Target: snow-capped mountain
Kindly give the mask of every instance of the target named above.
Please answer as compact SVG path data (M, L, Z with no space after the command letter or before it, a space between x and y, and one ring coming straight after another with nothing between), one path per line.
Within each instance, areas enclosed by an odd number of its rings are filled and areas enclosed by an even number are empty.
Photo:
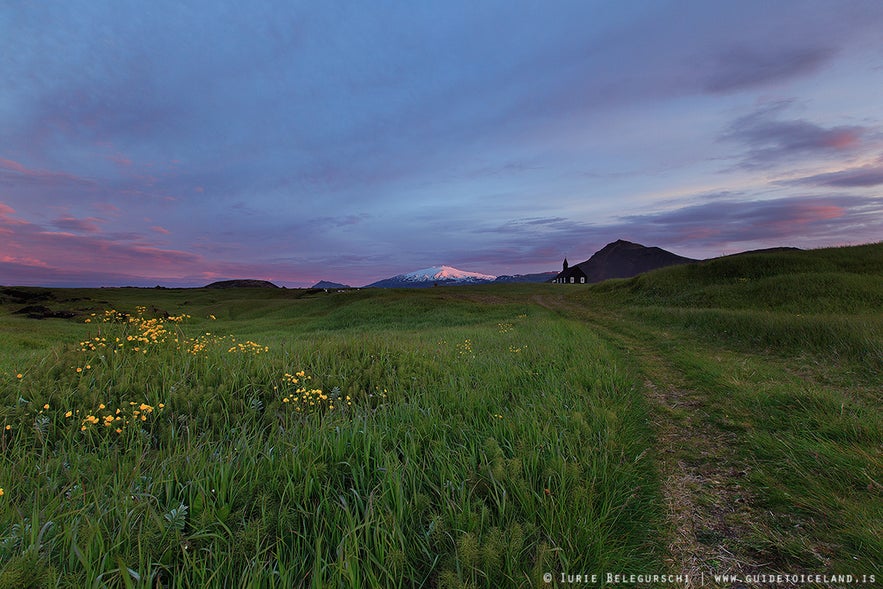
M388 288L427 287L440 285L476 284L494 281L496 276L473 272L464 271L447 265L443 265L418 270L375 282L366 286Z
M495 280L496 276L489 275L473 272L464 271L450 266L443 265L423 269L400 275L403 280L414 281L436 281L451 280L471 282L480 281L490 281Z

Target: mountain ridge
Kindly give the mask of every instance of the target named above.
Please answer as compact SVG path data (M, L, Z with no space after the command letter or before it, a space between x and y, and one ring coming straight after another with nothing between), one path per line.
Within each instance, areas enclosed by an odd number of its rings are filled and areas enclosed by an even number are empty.
M655 246L647 246L620 239L606 245L595 253L588 259L572 266L566 266L551 282L578 284L595 283L614 278L629 278L653 270L669 266L696 262L700 260L681 256Z

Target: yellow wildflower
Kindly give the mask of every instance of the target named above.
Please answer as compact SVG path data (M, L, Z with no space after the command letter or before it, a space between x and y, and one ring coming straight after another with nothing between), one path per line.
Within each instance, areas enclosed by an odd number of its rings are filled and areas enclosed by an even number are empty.
M22 373L18 373L16 376L17 379L21 379L23 378L23 374Z
M50 406L49 406L48 402L47 404L44 404L43 408L44 410L48 410Z

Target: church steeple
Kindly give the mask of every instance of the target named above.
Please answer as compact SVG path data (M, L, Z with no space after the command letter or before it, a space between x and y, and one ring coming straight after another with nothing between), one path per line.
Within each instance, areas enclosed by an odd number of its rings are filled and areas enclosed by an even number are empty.
M569 265L567 260L565 256L565 258L563 262L563 271L565 271L568 269Z

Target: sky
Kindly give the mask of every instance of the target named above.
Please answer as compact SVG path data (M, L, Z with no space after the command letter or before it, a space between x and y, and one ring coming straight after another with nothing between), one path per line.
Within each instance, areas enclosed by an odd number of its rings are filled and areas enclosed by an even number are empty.
M357 286L421 268L444 264L497 276L559 270L564 257L577 264L612 240L625 239L699 259L773 246L823 247L883 241L883 1L548 1L342 2L330 1L0 0L0 284L55 286L198 286L221 279L252 278L302 288L323 279Z

